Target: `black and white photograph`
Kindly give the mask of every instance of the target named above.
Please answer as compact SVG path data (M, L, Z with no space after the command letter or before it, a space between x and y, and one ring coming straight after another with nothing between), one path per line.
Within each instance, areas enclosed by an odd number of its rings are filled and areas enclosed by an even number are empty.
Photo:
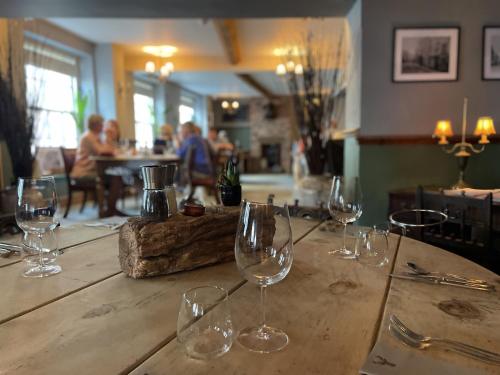
M411 29L401 28L395 29L394 42L394 46L393 81L398 82L433 81L452 81L458 79L458 60L459 28L419 28Z
M495 27L486 26L483 30L483 72L482 77L486 80L500 80L500 26L493 26Z

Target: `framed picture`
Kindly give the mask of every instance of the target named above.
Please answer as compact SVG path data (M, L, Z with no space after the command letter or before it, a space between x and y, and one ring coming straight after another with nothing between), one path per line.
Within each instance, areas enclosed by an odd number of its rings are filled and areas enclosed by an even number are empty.
M393 82L454 81L458 80L458 69L459 47L460 30L458 27L446 28L437 27L435 28L394 28L393 56Z
M485 26L483 29L483 69L482 76L483 80L500 80L500 26Z

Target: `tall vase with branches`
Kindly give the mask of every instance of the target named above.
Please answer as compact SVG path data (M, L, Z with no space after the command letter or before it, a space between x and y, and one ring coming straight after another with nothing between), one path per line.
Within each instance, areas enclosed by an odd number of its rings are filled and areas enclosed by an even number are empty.
M325 146L327 130L330 128L336 102L336 95L342 83L342 75L338 67L341 59L343 35L341 34L339 39L336 54L328 48L323 48L314 43L314 35L310 33L303 38L303 47L298 49L304 52L299 56L293 56L292 49L286 57L286 62L282 65L285 70L283 74L292 98L295 115L300 135L305 147L305 155L310 175L323 175L325 164Z

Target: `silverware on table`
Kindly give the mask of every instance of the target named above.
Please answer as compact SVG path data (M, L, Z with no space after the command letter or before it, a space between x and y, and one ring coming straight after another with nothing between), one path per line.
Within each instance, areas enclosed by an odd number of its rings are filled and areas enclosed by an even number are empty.
M394 337L411 347L419 349L426 349L432 346L439 346L453 351L457 353L495 365L500 365L500 354L492 352L457 341L427 336L422 335L413 331L409 328L394 315L390 315L389 331Z
M22 248L20 245L16 245L7 243L1 243L0 241L0 257L4 258L8 258L15 253L21 254Z
M406 273L404 274L393 274L395 273L389 275L394 278L402 279L436 285L445 285L459 287L469 289L485 291L490 292L495 291L495 286L488 284L466 283L461 281L439 278L441 277L432 277L413 274Z
M419 266L413 262L407 262L407 266L411 271L413 273L418 275L427 276L431 276L440 277L446 279L450 279L463 281L469 283L489 285L485 280L469 278L450 273L432 272L428 271Z

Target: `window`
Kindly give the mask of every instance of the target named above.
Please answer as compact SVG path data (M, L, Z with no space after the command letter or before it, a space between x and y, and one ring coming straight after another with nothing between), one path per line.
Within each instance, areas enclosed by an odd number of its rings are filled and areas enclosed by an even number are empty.
M50 49L45 46L41 47L26 41L24 46L26 58L25 70L26 82L26 92L28 108L34 119L34 135L36 147L64 147L73 148L77 147L77 128L74 116L75 107L74 100L78 86L77 74L78 70L78 59L60 52Z
M153 147L153 138L155 118L154 117L154 87L151 85L141 81L134 81L134 107L135 129L135 136L139 147L146 147L150 148Z
M189 121L193 121L195 118L195 106L196 100L192 96L182 93L180 100L180 104L178 108L179 114L179 123L182 124Z

